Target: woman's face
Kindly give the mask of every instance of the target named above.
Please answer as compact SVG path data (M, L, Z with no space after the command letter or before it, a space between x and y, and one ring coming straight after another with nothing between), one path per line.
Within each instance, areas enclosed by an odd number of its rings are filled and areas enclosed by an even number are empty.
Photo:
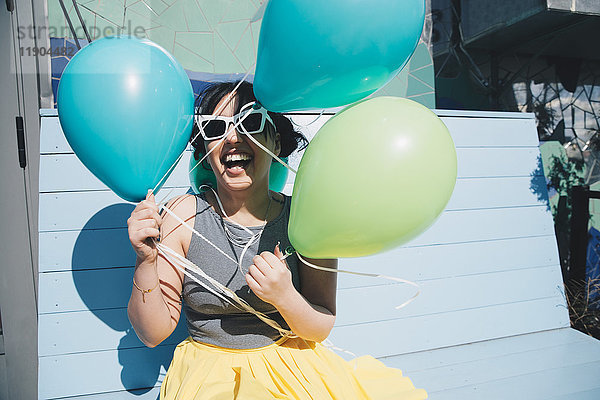
M234 123L230 123L227 128L229 133L224 140L205 141L206 151L213 151L208 155L208 160L216 176L218 184L230 190L244 190L253 185L268 188L268 180L272 157L254 143L247 135L242 133L241 126L236 129L232 129ZM262 133L254 134L253 138L278 156L280 151L279 136L277 132L275 140L268 135L268 129L275 129L265 120L265 127ZM234 115L238 101L237 95L229 101L227 95L216 105L215 112L224 107L218 115L230 117Z

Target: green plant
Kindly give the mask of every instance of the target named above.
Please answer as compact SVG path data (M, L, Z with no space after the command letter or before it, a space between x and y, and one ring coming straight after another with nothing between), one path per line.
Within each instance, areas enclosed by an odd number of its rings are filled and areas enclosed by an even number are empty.
M577 160L569 161L566 156L559 156L553 155L550 160L547 176L547 182L548 189L554 189L558 194L558 202L552 204L551 211L553 215L555 232L558 244L559 254L563 277L566 278L569 270L570 229L570 225L572 210L572 195L573 187L584 184L583 174L584 162Z
M550 162L549 172L547 176L548 182L548 189L553 188L557 191L560 197L566 197L563 210L560 203L552 208L555 224L566 222L564 226L568 229L572 208L572 187L579 186L584 184L583 172L585 166L583 161L578 159L570 160L560 156L553 155Z

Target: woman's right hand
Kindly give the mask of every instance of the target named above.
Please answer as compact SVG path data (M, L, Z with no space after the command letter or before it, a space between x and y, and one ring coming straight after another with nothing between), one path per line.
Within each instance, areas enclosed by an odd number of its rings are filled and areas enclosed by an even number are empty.
M151 238L159 238L162 219L158 212L159 210L156 204L154 196L150 190L145 199L139 203L132 212L130 217L127 221L129 238L133 248L140 260L154 262L158 256L158 251Z

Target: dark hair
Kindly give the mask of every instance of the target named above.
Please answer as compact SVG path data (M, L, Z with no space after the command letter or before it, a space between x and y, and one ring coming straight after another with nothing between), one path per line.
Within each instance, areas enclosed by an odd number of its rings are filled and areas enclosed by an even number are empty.
M307 147L309 142L303 134L295 130L290 120L284 114L267 111L276 126L274 131L270 124L266 124L267 130L266 134L274 138L277 131L280 135L280 141L281 149L279 155L280 158L286 157L296 150L302 150ZM212 84L204 89L197 98L195 103L195 113L207 115L212 114L220 100L234 90L240 81L235 81L231 82L219 82ZM243 105L257 100L254 95L253 86L250 82L243 81L236 91L237 103L234 113L237 114ZM194 123L190 140L194 150L194 157L199 160L206 152L203 139L199 132L198 126Z

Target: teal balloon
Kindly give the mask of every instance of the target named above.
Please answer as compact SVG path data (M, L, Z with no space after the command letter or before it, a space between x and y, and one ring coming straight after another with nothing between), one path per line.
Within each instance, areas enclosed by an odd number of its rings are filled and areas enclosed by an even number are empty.
M111 36L94 41L78 51L66 66L59 83L57 100L59 119L67 141L83 164L99 179L123 199L136 202L143 200L149 189L160 188L166 179L161 179L184 150L190 137L193 121L194 96L191 83L184 69L166 50L149 40L126 36Z
M269 110L279 112L325 108L346 105L364 98L383 86L399 72L409 59L418 44L425 18L425 0L330 0L318 2L311 0L275 0L268 2L261 25L254 82L254 92L258 100Z
M287 168L278 162L279 161L274 160L271 165L269 177L269 188L276 192L281 192L285 187L287 180L289 172ZM288 164L288 157L281 159Z
M190 185L194 193L199 194L202 190L200 188L201 185L208 185L216 189L217 185L216 177L212 169L213 168L207 169L201 164L198 164L198 160L192 155L189 162L188 173L190 181Z
M190 158L189 167L188 169L189 173L190 185L194 193L200 193L200 186L206 184L215 188L217 187L216 177L212 169L208 170L201 165L197 165L198 161L193 155ZM269 174L269 189L280 193L285 187L287 181L288 173L288 169L276 161L272 161ZM288 158L281 158L286 163L288 162Z

